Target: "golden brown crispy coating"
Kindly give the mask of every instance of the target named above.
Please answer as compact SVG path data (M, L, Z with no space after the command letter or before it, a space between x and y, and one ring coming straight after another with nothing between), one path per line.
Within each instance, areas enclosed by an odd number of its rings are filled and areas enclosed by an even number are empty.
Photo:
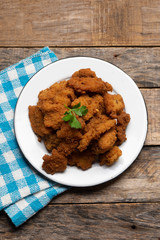
M55 104L60 104L64 106L64 104L67 106L69 106L71 102L72 101L74 100L76 96L75 96L73 88L67 87L67 82L65 81L61 81L60 83L56 83L54 84L50 87L46 89L41 91L38 96L39 102L38 100L38 105L44 113L46 112L53 111L55 107Z
M130 115L125 112L122 112L117 118L117 125L120 125L124 127L122 128L126 128L128 124L130 121Z
M68 81L70 86L74 88L77 92L79 92L83 94L87 92L98 93L103 93L107 91L112 91L112 85L107 82L103 82L99 77L98 79L95 73L95 72L88 68L86 69L81 69L73 74L71 80Z
M79 129L71 128L68 122L63 122L60 129L59 130L58 129L56 133L58 138L73 139L73 138L76 139L81 139L82 135L81 133L81 129ZM85 123L83 119L81 118L77 120L81 121L80 122L83 130L84 126L85 128Z
M101 95L97 94L91 97L90 96L86 94L87 95L83 95L73 101L71 105L72 107L80 102L82 107L83 105L87 107L88 111L88 113L82 117L85 121L89 120L92 117L98 112L103 112L104 110L104 106L103 97Z
M52 155L44 155L43 159L44 161L42 167L47 173L51 174L55 174L57 172L62 172L66 169L67 165L67 158L63 155L59 153L55 148L52 152Z
M67 84L67 82L65 81L61 81L63 82L53 84L51 87L44 90L40 92L38 97L39 99L38 104L37 104L44 114L44 125L47 127L52 127L54 130L59 129L63 121L62 119L65 111L66 111L66 107L65 109L64 104L68 106L71 104L71 100L72 102L75 98L74 90L71 88L66 86Z
M104 102L106 110L106 113L110 115L113 118L117 118L117 115L120 115L123 110L125 106L123 101L123 97L122 99L121 95L117 94L113 95L106 93L104 96Z
M86 170L92 166L92 164L95 160L95 154L94 154L89 150L87 150L83 152L76 152L71 155L68 159L68 164L71 166L77 165L75 166L82 168L80 169Z
M30 106L28 107L29 111L29 117L32 129L36 135L40 136L38 137L43 137L45 135L50 133L52 129L45 127L44 122L43 115L40 109L38 108L40 107L34 106Z
M104 165L104 164L108 166L110 166L115 163L122 154L122 151L116 146L114 146L111 150L101 155L100 156L100 165Z
M85 130L86 133L82 136L82 138L78 147L79 151L84 151L88 146L92 140L97 139L101 136L100 135L107 131L116 125L116 120L111 120L105 115L98 115L91 119L89 123L86 125Z
M105 82L106 88L107 91L111 91L112 93L113 87L112 89L112 85L107 82Z
M79 141L75 139L71 139L69 140L64 141L66 140L64 140L61 142L57 148L58 152L64 155L64 156L68 156L69 155L76 150L79 143Z
M96 154L101 154L111 149L115 143L117 138L116 135L116 130L113 128L103 134L100 138L92 147L92 151Z
M77 149L75 152L68 156L67 164L70 166L76 166L76 162L77 158L75 156L74 158L76 151L77 153ZM78 152L79 154L79 151Z
M98 93L103 94L106 90L106 86L104 82L103 82L101 78L84 77L78 78L80 77L73 77L69 80L68 81L68 86L72 87L76 92L83 94L87 93L85 92Z
M130 122L130 115L124 112L122 112L117 118L117 140L116 144L119 146L120 145L125 141L126 141L127 137L126 139L126 135L125 131L129 122Z
M99 113L98 113L92 118L91 118L87 125L85 127L85 132L89 131L90 129L95 127L95 125L99 126L100 123L106 123L107 120L111 120L114 121L107 116L107 115Z
M72 155L68 157L67 165L68 164L70 166L75 166L76 165L75 160L74 158L73 160L71 156L73 155L72 153Z
M81 77L79 78L84 77L92 77L92 78L96 77L96 75L94 71L93 71L89 68L85 69L80 69L80 70L75 72L72 76L73 77Z
M64 115L65 111L66 113L66 107L65 109L64 105L60 104L54 104L52 107L52 111L46 112L44 116L44 125L47 127L51 127L55 130L59 129L61 126L61 125L64 121L62 119Z
M117 140L116 145L120 146L124 141L126 141L127 138L126 137L125 129L120 125L116 127L117 133Z
M58 148L56 147L60 144L61 140L58 138L57 137L56 133L52 133L52 134L44 136L43 139L44 143L46 148L49 152L52 151L53 148Z
M61 142L58 147L59 148L57 148L59 152L60 152L66 156L70 155L71 153L75 151L79 143L79 141L82 137L81 129L79 129L71 128L68 122L63 122L60 130L57 131L57 136L60 140L61 138ZM84 128L85 124L84 120L81 118L78 120L81 122L82 128Z

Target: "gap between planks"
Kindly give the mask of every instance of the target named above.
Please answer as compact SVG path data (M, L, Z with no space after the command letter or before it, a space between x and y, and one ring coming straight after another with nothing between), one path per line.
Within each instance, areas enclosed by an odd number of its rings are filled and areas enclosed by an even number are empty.
M78 205L76 206L81 205L105 205L103 206L108 205L129 205L144 204L160 204L160 201L155 201L151 202L147 201L141 202L143 201L140 201L136 202L111 202L107 203L103 202L97 202L93 203L93 202L88 203L84 202L78 203L58 203L50 202L48 205L48 206L53 205L59 206L68 205L68 206L71 205Z
M160 48L152 47L154 48L127 48L129 47L122 48L118 47L106 48L100 47L102 48L88 48L84 47L78 48L61 48L55 47L50 49L55 52L55 53L59 59L62 59L70 57L83 56L94 57L111 63L123 70L125 72L137 83L138 87L147 88L160 88L159 74L160 76L160 69L159 65L160 61ZM41 48L0 48L0 57L1 55L0 64L0 69L3 69L37 52Z
M160 69L159 65L160 53L160 48L123 48L107 48L109 49L101 48L83 48L79 49L75 48L55 48L54 51L58 58L64 58L74 56L88 56L95 57L102 59L111 63L117 66L124 71L134 79L141 91L146 101L149 114L149 129L147 137L146 145L160 145L160 135L158 134L160 130L159 117L159 113L157 110L159 106L160 102L160 83L159 79ZM13 64L30 55L34 53L40 49L28 48L6 48L4 49L0 49L0 53L1 57L0 64L1 69L5 68L11 64Z
M74 46L70 45L72 46L66 45L67 46L51 45L35 45L31 46L23 45L25 46L14 45L8 46L0 45L0 48L25 48L29 49L34 48L42 48L46 46L50 48L62 48L60 49L66 48L70 49L71 48L76 48L74 49L83 48L157 48L155 47L160 48L160 45L149 45L151 46L145 45L136 45L138 46L134 45L109 45L111 46L100 45L84 46Z

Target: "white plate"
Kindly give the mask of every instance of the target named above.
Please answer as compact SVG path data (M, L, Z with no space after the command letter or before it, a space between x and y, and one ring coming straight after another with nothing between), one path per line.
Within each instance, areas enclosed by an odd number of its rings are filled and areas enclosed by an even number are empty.
M137 157L143 146L146 137L147 129L147 112L144 100L138 88L132 79L124 72L115 66L102 60L88 57L73 57L71 58L63 59L48 65L33 76L24 88L18 100L15 112L15 118L14 122L15 126L15 132L18 143L24 155L28 160L32 166L49 179L65 185L83 187L96 185L110 180L118 176L130 166ZM54 83L70 77L73 73L82 68L90 68L95 71L97 76L110 83L113 87L114 91L122 95L125 103L126 112L130 114L131 120L127 128L126 134L127 136L127 141L120 146L123 153L117 162L112 167L101 166L97 163L93 164L92 168L85 171L80 170L76 167L72 167L68 166L65 172L52 175L47 174L42 168L42 158L47 152L43 144L38 142L36 137L31 128L28 116L28 105L37 105L38 94L41 90L45 89Z

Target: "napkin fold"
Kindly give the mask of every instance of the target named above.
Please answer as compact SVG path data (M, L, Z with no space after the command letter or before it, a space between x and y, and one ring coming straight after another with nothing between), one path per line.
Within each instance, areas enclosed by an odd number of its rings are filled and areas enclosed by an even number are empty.
M22 90L25 85L33 75L45 66L52 62L56 61L57 59L56 55L47 46L33 55L11 66L0 72L0 210L4 209L4 210L11 219L15 226L19 226L50 202L52 198L68 189L69 188L52 181L48 181L39 175L27 162L20 149L15 138L13 121L14 117L14 111L17 100Z

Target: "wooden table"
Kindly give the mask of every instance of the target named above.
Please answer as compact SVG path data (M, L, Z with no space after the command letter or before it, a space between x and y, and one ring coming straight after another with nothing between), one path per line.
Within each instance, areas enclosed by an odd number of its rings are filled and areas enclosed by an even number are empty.
M24 240L31 239L48 240L52 239L57 240L90 239L95 240L100 239L128 239L147 239L160 239L160 87L160 0L153 0L84 0L35 0L26 1L22 0L0 0L0 70L32 54L44 46L50 46L59 59L70 56L88 56L101 58L118 66L134 79L141 91L146 101L148 112L148 132L144 147L139 156L129 169L112 181L96 187L80 189L74 188L57 197L51 203L22 226L16 229L4 213L0 212L0 239L19 239Z

